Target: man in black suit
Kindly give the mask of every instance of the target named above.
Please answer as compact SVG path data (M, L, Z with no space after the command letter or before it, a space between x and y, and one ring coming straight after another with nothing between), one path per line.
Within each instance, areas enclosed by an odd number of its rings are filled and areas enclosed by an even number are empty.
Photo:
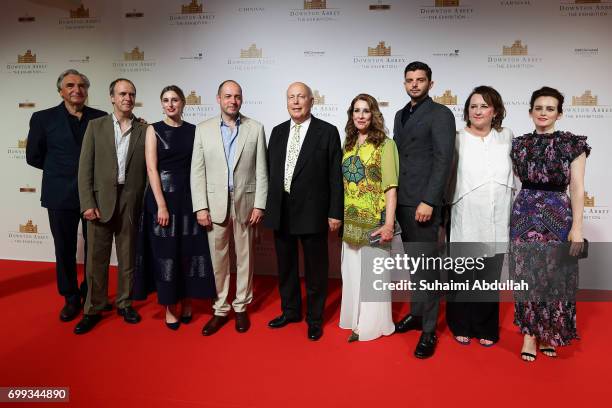
M343 214L343 187L341 171L341 147L339 134L335 126L311 116L311 110L314 100L311 89L303 83L297 82L290 85L287 91L287 108L291 119L276 126L272 131L268 148L269 182L264 225L274 230L275 245L277 257L282 314L269 322L270 328L278 328L301 320L301 295L298 264L298 241L301 242L304 256L307 308L306 321L308 325L308 339L316 341L323 335L323 315L327 291L328 269L328 229L335 232L340 227Z
M57 106L34 113L31 118L26 150L26 160L29 165L43 170L41 194L41 205L48 210L49 223L55 246L57 285L60 295L65 298L65 304L60 313L60 319L65 322L73 320L79 314L81 307L81 299L87 295L87 287L85 276L79 289L77 277L76 260L78 225L81 220L84 239L86 235L86 224L81 217L77 183L77 179L80 151L85 131L90 120L106 115L105 112L85 106L90 82L86 76L73 69L69 69L60 74L57 81L57 89L63 101Z
M433 85L431 68L426 64L418 61L409 64L404 72L406 90L411 100L405 107L396 113L394 124L394 140L398 148L400 167L398 194L397 218L402 229L402 239L406 244L408 255L419 256L424 252L426 256L438 256L436 244L442 219L442 200L447 184L453 157L456 130L454 114L445 106L435 102L427 95ZM435 333L439 306L439 300L435 293L419 293L420 298L411 302L411 312L406 317L396 324L396 331L401 333L414 329L423 329L414 354L418 358L427 358L434 354L437 338ZM437 279L437 271L420 271L415 275L417 280L424 279L429 281ZM416 248L409 243L418 243L418 253L411 254L411 250Z

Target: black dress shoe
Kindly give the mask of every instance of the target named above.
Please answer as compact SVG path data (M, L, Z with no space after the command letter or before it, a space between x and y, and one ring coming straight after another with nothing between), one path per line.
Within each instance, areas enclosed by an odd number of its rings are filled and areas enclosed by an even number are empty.
M128 307L122 308L118 308L117 310L117 314L123 317L125 322L127 323L134 324L139 323L141 319L141 317L138 313L133 307L129 306Z
M308 339L313 341L317 341L318 340L322 337L323 333L322 325L314 324L313 325L309 325L308 330Z
M428 358L434 355L437 342L437 338L435 333L429 333L423 332L420 337L419 341L414 352L415 357L422 359Z
M179 321L171 323L170 323L166 321L165 323L166 327L167 327L171 330L176 331L180 326L181 322Z
M244 312L236 312L235 315L235 328L237 332L242 333L247 332L250 327L250 321L247 313L246 311Z
M188 314L190 315L182 315L180 318L180 322L184 324L189 324L192 320L192 314Z
M414 316L409 314L401 320L395 324L395 332L400 333L404 333L411 330L422 330L422 317L418 316Z
M296 323L301 321L301 318L297 317L293 317L283 314L271 320L267 325L271 328L281 328L285 326L290 323Z
M80 303L69 302L65 304L60 313L60 320L64 322L68 322L73 320L79 315L81 308Z
M95 326L102 318L102 316L98 314L93 315L84 315L77 325L75 326L74 333L79 335L84 334L92 330Z
M203 336L208 336L212 335L218 331L228 320L228 316L220 316L214 315L206 324L203 328L202 333Z

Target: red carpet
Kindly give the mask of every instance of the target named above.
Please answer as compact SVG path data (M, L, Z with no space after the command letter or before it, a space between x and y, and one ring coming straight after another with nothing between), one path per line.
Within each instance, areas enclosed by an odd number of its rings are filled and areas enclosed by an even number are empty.
M139 325L127 325L113 311L89 334L77 337L71 332L76 322L62 323L57 317L63 301L56 293L53 263L0 261L0 308L3 318L0 378L0 386L70 386L70 405L88 407L343 407L406 406L410 407L441 406L569 406L608 405L612 399L609 373L612 362L610 350L612 307L611 303L580 303L578 309L578 328L582 339L561 350L557 360L540 355L534 364L523 363L517 355L523 340L512 324L512 304L502 305L501 342L490 349L474 344L466 348L454 342L441 316L439 326L440 340L436 354L431 360L419 361L411 356L419 333L399 334L365 343L346 343L349 332L337 328L340 300L340 281L331 280L324 337L318 342L307 341L305 323L293 324L279 330L268 329L267 322L279 313L280 303L275 278L255 276L255 301L251 308L252 329L246 334L238 334L233 327L233 320L212 337L201 337L201 328L210 316L210 303L196 302L194 322L173 332L164 327L162 310L153 298L136 306L144 318ZM397 304L396 315L405 314L407 306ZM109 289L113 297L115 285L114 278ZM14 404L21 407L33 404Z

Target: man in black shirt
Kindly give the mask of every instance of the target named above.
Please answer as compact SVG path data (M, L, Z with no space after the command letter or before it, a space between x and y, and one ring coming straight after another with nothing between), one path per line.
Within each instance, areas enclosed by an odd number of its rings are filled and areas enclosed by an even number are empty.
M41 193L41 205L48 209L49 223L55 246L57 285L60 295L65 298L65 303L60 313L60 320L67 322L77 317L81 309L81 299L87 295L87 287L85 275L79 289L77 277L76 260L78 225L81 220L84 239L86 235L86 224L81 217L77 181L80 151L84 135L90 120L107 115L102 111L85 106L90 82L86 76L73 69L69 69L60 74L57 81L57 89L63 101L55 107L36 112L31 117L26 150L26 160L29 165L43 170Z
M402 230L402 238L406 245L408 255L418 257L425 251L427 256L437 256L436 244L441 223L442 200L447 184L453 158L456 128L454 115L447 107L433 101L428 94L433 85L431 68L426 64L417 61L409 64L404 71L405 87L410 99L407 105L396 113L394 124L394 140L398 148L400 167L397 207L396 214ZM420 299L411 302L411 313L395 325L399 333L414 329L423 331L414 353L417 358L426 358L433 355L437 341L435 332L438 313L439 301L434 292L419 293ZM437 279L437 271L422 270L415 274L415 278L429 281Z

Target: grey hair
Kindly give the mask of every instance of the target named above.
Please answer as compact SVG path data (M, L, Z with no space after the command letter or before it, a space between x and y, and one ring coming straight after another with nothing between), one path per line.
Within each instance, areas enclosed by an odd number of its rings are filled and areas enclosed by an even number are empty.
M75 69L67 69L60 74L57 80L56 84L58 92L61 91L61 86L64 78L69 75L76 75L80 76L83 81L85 82L86 88L90 88L90 82L86 75L85 75L81 73Z

